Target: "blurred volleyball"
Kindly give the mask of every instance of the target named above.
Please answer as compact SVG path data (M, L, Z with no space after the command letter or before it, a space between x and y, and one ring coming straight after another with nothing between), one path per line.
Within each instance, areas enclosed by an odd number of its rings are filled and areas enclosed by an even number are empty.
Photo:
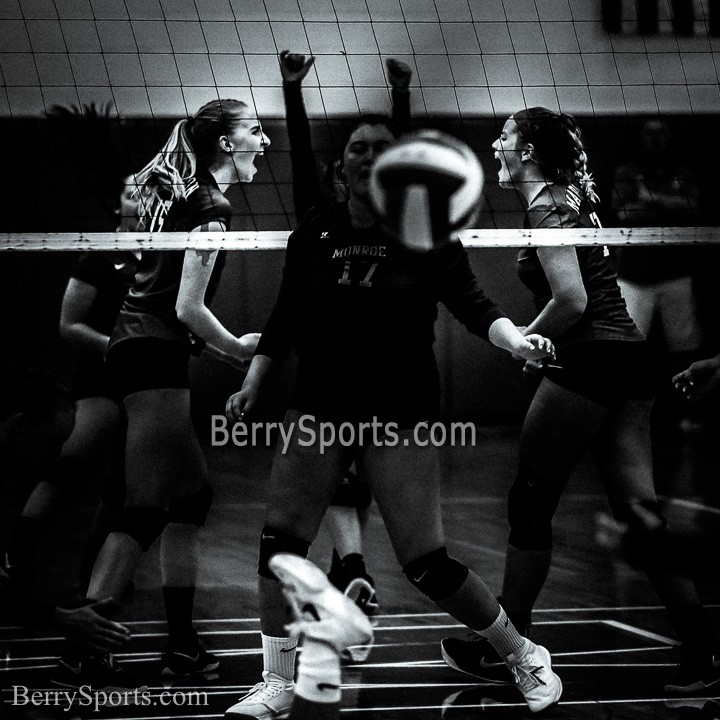
M432 130L425 130L408 134L381 154L373 166L369 186L371 202L383 225L392 235L410 248L424 251L449 240L454 233L469 226L474 220L478 211L483 187L483 172L477 156L465 143L443 132Z

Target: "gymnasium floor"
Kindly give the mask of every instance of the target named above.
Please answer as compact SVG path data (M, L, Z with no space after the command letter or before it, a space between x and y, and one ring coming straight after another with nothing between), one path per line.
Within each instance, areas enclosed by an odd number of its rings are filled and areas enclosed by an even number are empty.
M135 636L130 649L117 657L151 686L148 704L105 708L11 705L13 686L27 686L31 692L49 688L49 676L63 642L13 627L0 628L0 682L4 689L0 717L46 720L53 718L217 718L260 677L261 658L254 564L257 540L262 523L263 489L271 461L270 449L211 449L207 450L217 497L203 541L203 566L197 599L199 626L207 646L222 656L222 667L214 676L166 688L156 674L165 634L155 555L151 552L137 577L135 597L123 614ZM662 610L644 578L598 543L596 514L607 509L592 467L583 464L572 481L557 515L554 566L539 602L533 638L549 647L565 687L562 704L546 716L570 720L611 719L720 718L720 699L706 696L681 699L664 695L663 683L672 676L677 659L673 635ZM428 720L432 718L525 718L531 716L515 688L481 685L445 666L439 655L439 639L463 631L453 619L441 613L403 578L392 556L381 520L373 507L366 544L366 557L377 584L382 609L368 661L345 666L342 717L364 720ZM445 523L449 548L479 571L494 591L500 588L505 538L504 495L515 464L516 431L501 428L480 430L475 448L442 449ZM711 528L716 534L720 518L717 501L703 500L703 483L716 480L716 473L693 470L683 461L671 479L676 497L666 508L676 526ZM61 596L77 556L82 536L77 530L88 517L88 509L72 505L47 540L43 557L48 596ZM704 579L701 589L720 627L719 581ZM310 557L326 566L331 549L325 536L314 545Z

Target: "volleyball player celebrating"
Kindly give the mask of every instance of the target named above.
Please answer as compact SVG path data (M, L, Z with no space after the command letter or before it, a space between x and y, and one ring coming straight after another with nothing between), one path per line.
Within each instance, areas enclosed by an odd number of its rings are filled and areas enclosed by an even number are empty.
M191 623L197 567L197 535L209 512L212 496L206 464L191 422L188 368L189 357L204 346L235 365L244 366L252 354L258 335L233 336L208 309L224 260L215 249L143 253L135 283L123 305L109 344L108 362L125 405L128 421L126 452L126 505L97 557L88 591L88 599L119 598L143 553L162 534L161 557L164 599L170 638L163 654L163 673L176 676L216 669L219 661L202 648ZM141 228L150 231L223 231L229 228L232 208L224 193L234 182L250 182L257 171L254 162L270 143L254 113L246 104L235 99L208 102L192 118L178 122L158 155L136 176L141 204ZM111 685L118 674L107 677Z
M501 600L515 626L525 633L531 624L531 611L549 573L552 545L552 518L574 467L586 451L593 451L615 518L627 524L648 548L666 533L666 521L660 511L653 484L649 423L653 394L653 362L643 338L628 314L613 271L603 247L541 247L520 250L518 261L519 277L533 294L539 314L523 332L550 336L557 346L557 363L546 369L524 421L520 439L518 474L508 496L509 539ZM499 181L502 188L516 190L526 207L525 228L570 228L599 224L593 207L597 201L579 128L573 117L536 106L509 117L493 147L500 164ZM658 571L648 573L683 643L679 677L665 689L680 693L704 688L720 680L720 670L712 663L717 641L692 583L677 576ZM442 642L443 656L451 666L485 680L499 682L511 679L500 659L482 639L464 640L449 638Z
M442 301L471 332L528 360L552 354L552 344L539 334L522 335L480 290L462 245L456 240L425 254L414 252L389 237L380 229L370 205L369 178L374 161L396 139L388 123L374 115L355 124L343 149L342 169L347 179L349 202L311 211L289 239L282 287L240 392L228 399L226 413L235 422L252 413L273 369L295 348L299 361L297 386L284 424L291 437L287 448L277 450L269 484L266 522L260 542L259 577L264 679L227 711L226 717L278 718L287 712L292 700L296 640L285 632L283 599L268 560L279 551L305 556L352 456L370 484L397 557L408 579L445 611L484 634L508 662L531 709L540 710L560 699L561 683L550 667L550 655L518 634L481 578L447 554L441 520L438 455L419 423L435 420L439 410L439 376L432 347L438 302ZM323 445L319 437L321 423L354 424L357 442ZM325 683L312 691L316 702L338 703L340 690ZM374 423L376 437L359 437L361 423ZM298 422L311 432L299 432Z
M302 94L302 82L314 63L314 57L283 51L279 57L282 76L292 170L294 207L296 219L301 220L311 208L331 202L341 202L347 199L347 192L343 178L335 162L329 163L325 177L328 187L323 187L311 141L310 129ZM347 594L369 615L377 613L379 606L373 580L367 571L363 555L362 534L372 498L366 482L357 473L357 469L353 462L333 497L324 521L334 546L329 576L334 585ZM402 131L410 129L409 87L412 71L408 65L390 57L386 62L391 89L394 124Z

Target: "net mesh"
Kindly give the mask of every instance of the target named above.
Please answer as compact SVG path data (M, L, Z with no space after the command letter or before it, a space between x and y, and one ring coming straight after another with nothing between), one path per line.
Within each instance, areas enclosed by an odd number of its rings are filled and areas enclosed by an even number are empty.
M696 185L709 184L702 157L719 155L714 124L720 97L718 18L720 4L711 0L603 0L293 0L105 0L93 3L64 0L13 0L0 7L0 72L0 120L10 132L10 166L18 171L3 180L3 194L10 199L3 229L15 231L105 231L115 227L87 198L79 158L69 163L56 132L39 131L38 125L55 106L107 106L112 121L111 140L118 164L127 172L141 168L162 144L172 123L212 99L234 97L250 103L267 123L273 144L254 182L230 191L236 214L232 227L244 231L285 231L295 226L278 53L286 48L317 57L303 85L317 158L326 164L339 156L343 121L362 112L388 112L390 97L384 61L394 56L412 67L411 108L414 127L439 126L469 142L488 171L481 228L518 228L519 208L497 186L490 146L506 116L524 107L542 105L579 116L586 141L590 168L598 180L604 224L629 224L612 217L619 204L614 168L636 154L641 117L665 117L669 122L671 150L687 164L700 166ZM696 221L644 218L632 225L718 224L710 190L702 198L680 177L678 191L703 216ZM93 173L101 172L109 163L107 145L95 148ZM702 153L684 143L690 134L701 137ZM14 186L26 184L34 188L34 199ZM36 197L42 197L43 212L35 211Z

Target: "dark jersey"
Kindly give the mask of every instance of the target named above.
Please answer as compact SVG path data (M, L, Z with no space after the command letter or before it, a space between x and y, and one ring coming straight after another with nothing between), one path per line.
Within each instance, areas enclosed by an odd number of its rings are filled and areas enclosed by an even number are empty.
M193 343L193 337L185 325L178 320L175 308L181 279L185 250L173 251L147 251L143 253L134 284L126 297L111 339L111 346L127 338L152 337L188 344ZM232 212L231 204L219 189L213 177L209 173L198 171L197 175L187 183L185 198L178 200L156 201L148 230L152 232L167 231L188 231L211 222L220 222L225 229L229 229ZM210 303L218 284L224 263L224 252L219 252L205 297L206 303Z
M393 241L376 226L365 229L352 228L345 203L311 212L289 239L283 279L278 298L256 351L280 363L294 348L299 359L298 376L293 408L322 418L356 420L381 418L385 421L413 422L437 415L439 403L439 377L432 346L438 302L443 302L470 331L486 339L490 325L503 315L479 288L463 246L456 241L426 254L415 254Z
M595 340L642 340L643 336L637 328L628 313L618 285L615 271L604 247L584 246L576 248L579 266L588 301L586 308L580 320L559 337L552 339L558 348L576 343ZM525 229L544 228L568 228L587 227L598 223L579 186L575 183L567 184L558 182L543 189L528 207L524 225ZM542 310L552 297L551 288L537 254L537 248L525 248L520 251L518 259L518 274L522 282L531 290L538 311Z
M95 288L97 292L96 296L90 308L86 323L95 330L105 335L111 334L124 300L133 282L138 262L137 258L130 252L121 253L89 252L82 255L71 268L70 277L81 281ZM78 370L83 371L90 367L101 366L104 362L102 353L83 350L78 353Z

